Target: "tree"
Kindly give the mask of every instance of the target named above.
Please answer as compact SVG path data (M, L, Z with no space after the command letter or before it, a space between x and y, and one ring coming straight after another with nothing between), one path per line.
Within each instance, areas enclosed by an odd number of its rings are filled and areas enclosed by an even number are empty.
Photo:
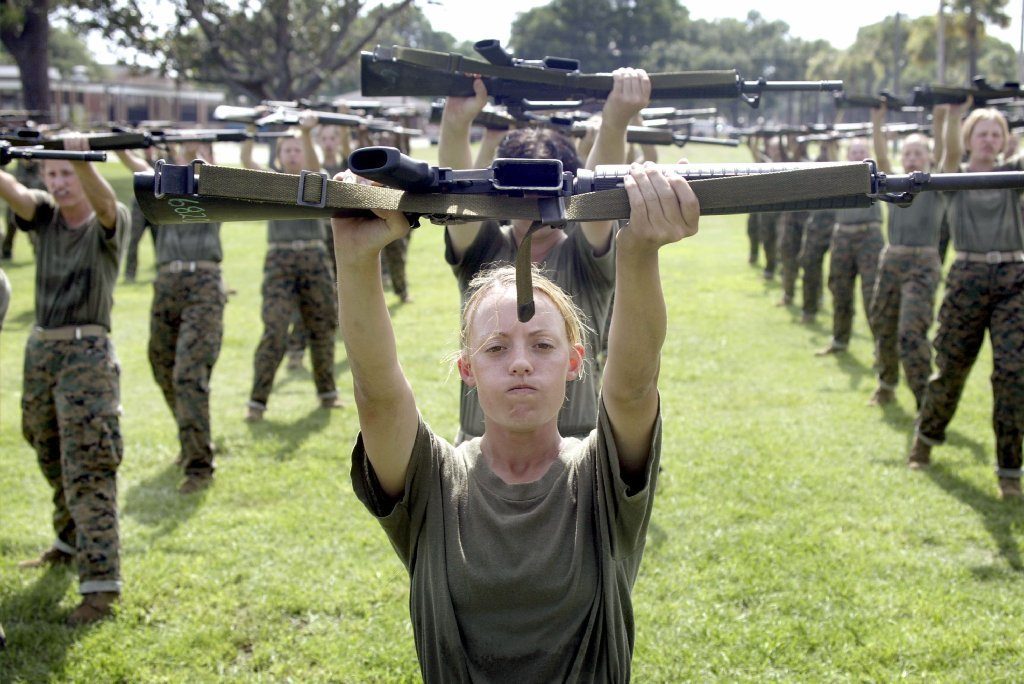
M39 112L38 120L48 122L50 118L51 96L48 73L49 65L49 16L50 8L48 0L3 0L0 4L0 41L13 58L18 67L22 86L24 107L29 110Z
M981 22L990 23L1003 28L1009 26L1010 18L1004 11L1008 0L952 0L951 8L954 14L960 14L965 20L964 25L967 47L967 65L968 80L978 74L979 62L979 45L984 35L984 27Z
M688 11L676 0L554 0L547 5L530 10L519 15L512 27L511 42L518 56L533 59L549 56L563 56L580 60L582 70L588 72L610 71L619 66L641 66L646 63L650 45L660 40L678 39L688 20Z
M319 0L268 0L239 3L228 0L174 0L177 4L178 29L161 49L169 65L182 75L197 81L221 84L256 99L296 99L313 95L337 72L354 59L384 24L410 6L413 0L399 0L390 5L377 5L363 18L360 13L366 3L362 0L341 0L334 2Z

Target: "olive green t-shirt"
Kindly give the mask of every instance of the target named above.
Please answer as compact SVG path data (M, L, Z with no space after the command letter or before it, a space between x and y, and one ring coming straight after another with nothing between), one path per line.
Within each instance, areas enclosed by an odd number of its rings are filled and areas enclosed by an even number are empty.
M835 219L838 224L861 224L871 222L876 222L881 223L882 219L882 214L881 207L876 203L867 207L858 207L839 209L835 209Z
M175 261L222 261L222 249L219 235L221 226L219 222L194 223L162 225L156 233L156 259L158 264L164 264Z
M18 228L35 233L34 246L36 258L35 295L35 325L44 328L96 324L110 330L114 288L118 271L120 247L126 228L131 226L130 212L123 203L117 202L115 227L109 230L103 227L95 216L80 228L72 229L67 226L52 196L43 191L31 190L36 206L35 214L29 222L17 217Z
M287 242L299 240L325 240L326 236L325 225L323 219L273 219L268 221L268 242Z
M894 245L920 247L938 246L941 222L947 200L943 193L935 192L922 192L917 195L909 206L903 207L889 203L888 243Z
M539 266L540 270L570 295L585 316L585 372L581 378L567 384L565 403L559 415L559 430L562 435L587 435L596 424L601 370L596 359L600 346L599 335L608 316L615 275L614 236L608 252L596 257L579 224L570 224L566 228L568 238L553 248ZM484 222L476 239L459 261L455 259L446 230L446 258L457 278L463 307L466 303L468 287L473 278L488 266L514 264L516 246L512 226L499 226L495 221ZM484 417L476 393L463 383L460 396L460 429L467 438L482 435L484 430Z
M972 252L1015 251L1024 249L1024 226L1020 204L1020 193L1014 190L1002 189L959 191L951 193L949 215L951 236L956 250ZM1019 171L1023 168L1022 159L1018 157L999 167L995 170Z
M631 593L642 559L660 462L661 418L656 419L643 481L631 489L620 476L618 456L609 421L602 405L596 429L585 439L565 438L558 458L537 482L508 485L492 471L475 438L455 448L420 422L401 498L396 502L381 490L359 437L352 453L351 479L358 497L378 520L410 575L410 612L418 657L425 682L627 682L635 638Z

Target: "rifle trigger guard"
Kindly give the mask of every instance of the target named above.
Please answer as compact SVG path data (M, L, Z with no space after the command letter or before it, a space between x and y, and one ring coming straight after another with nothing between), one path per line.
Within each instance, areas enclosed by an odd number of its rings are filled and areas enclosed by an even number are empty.
M325 207L327 196L327 181L328 179L326 174L313 171L304 170L300 171L297 195L296 204L300 206L306 206L320 208ZM318 202L308 202L304 200L306 181L307 177L313 175L321 179L321 187L320 198Z
M538 199L539 221L541 225L548 225L558 228L564 228L566 224L564 198L561 196L553 197L542 197Z

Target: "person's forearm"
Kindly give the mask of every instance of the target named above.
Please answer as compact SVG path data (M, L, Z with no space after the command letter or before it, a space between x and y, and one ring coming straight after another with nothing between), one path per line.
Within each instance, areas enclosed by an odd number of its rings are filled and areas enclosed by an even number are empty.
M85 195L96 214L100 224L106 228L111 229L115 227L117 215L117 198L111 186L98 172L93 164L88 162L71 162L81 183Z
M303 163L303 169L311 171L318 171L321 167L321 162L315 148L310 130L303 128L301 135L304 156Z
M16 215L26 221L30 220L35 216L36 204L27 188L22 184L10 173L0 170L0 198L7 202Z
M506 132L497 130L485 129L478 152L474 168L485 168L489 167L495 158L498 147L505 136Z
M146 173L152 170L150 166L145 161L128 150L116 150L115 153L123 165L131 171L135 173Z
M878 109L872 110L872 138L875 157L879 169L885 173L892 173L891 165L887 147L887 142L884 130L884 110Z
M379 256L354 260L338 253L338 290L340 330L345 344L357 401L362 412L364 407L389 405L407 384L400 370L394 333L386 304L382 282Z
M946 172L958 172L962 154L961 143L961 120L959 107L951 107L947 115L943 132L944 142L944 150L941 162L942 170Z
M656 390L661 350L666 336L667 316L660 276L658 250L638 252L618 250L616 256L615 304L613 308L608 344L608 361L603 381L605 388L612 388L624 399L641 398Z
M439 138L438 159L438 165L455 169L465 169L470 168L472 160L472 153L470 143L470 124L464 124L460 122L454 122L443 116Z
M948 111L946 107L942 106L938 106L933 109L932 124L933 152L933 161L935 166L941 169L945 147L945 129Z
M592 170L603 164L626 164L626 125L618 125L610 121L605 116L600 125L594 143L587 157L586 168Z
M251 138L248 138L241 143L240 158L243 167L249 169L259 169L253 158L253 142Z

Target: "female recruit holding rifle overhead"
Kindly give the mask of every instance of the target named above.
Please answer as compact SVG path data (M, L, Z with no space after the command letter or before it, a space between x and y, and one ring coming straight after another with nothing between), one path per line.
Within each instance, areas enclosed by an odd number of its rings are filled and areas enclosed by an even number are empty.
M934 341L936 372L932 375L925 392L908 461L912 470L928 466L931 447L943 443L946 429L956 409L969 372L983 344L986 328L990 336L993 360L992 385L994 399L993 422L996 438L997 475L1001 497L1019 499L1021 495L1022 442L1024 438L1024 225L1018 192L1007 190L972 190L953 193L948 212L956 256L947 278L945 295L938 315L939 328ZM1023 169L1020 156L1005 162L1000 158L1009 135L1005 117L994 109L975 109L960 126L960 105L951 105L942 170L976 172ZM960 168L961 144L967 153L967 163Z
M581 371L583 347L579 312L565 293L535 271L533 280L536 314L527 324L518 321L514 269L506 267L478 275L463 313L458 368L462 380L477 391L485 416L484 435L454 447L430 429L420 416L409 382L402 372L380 278L379 253L384 246L408 232L408 222L400 212L381 213L382 220L333 220L339 270L340 323L351 366L361 431L353 452L352 481L358 496L380 522L411 576L411 621L425 681L626 681L635 635L630 593L642 556L660 458L660 411L657 378L667 319L658 266L658 248L696 233L699 207L690 187L679 177L668 177L653 166L633 166L625 182L631 205L631 222L616 234L616 295L597 426L585 439L562 438L557 426L568 383Z

